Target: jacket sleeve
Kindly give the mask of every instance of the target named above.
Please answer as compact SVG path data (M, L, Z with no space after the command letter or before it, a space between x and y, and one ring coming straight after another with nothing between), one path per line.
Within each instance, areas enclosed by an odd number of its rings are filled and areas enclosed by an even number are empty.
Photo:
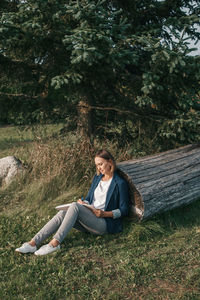
M121 217L128 215L129 211L129 191L128 184L125 180L121 180L119 183L118 188L119 186L119 209L121 213Z

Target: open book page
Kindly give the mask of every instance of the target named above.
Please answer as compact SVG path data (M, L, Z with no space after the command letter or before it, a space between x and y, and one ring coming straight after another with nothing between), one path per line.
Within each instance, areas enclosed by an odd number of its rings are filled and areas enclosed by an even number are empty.
M59 210L67 210L68 208L72 203L67 203L69 204L65 204L54 207Z
M92 205L88 204L85 203L81 205L85 206L91 210L94 210L96 208Z
M55 208L59 210L67 210L68 208L73 202L71 203L69 203L57 206ZM92 205L85 203L83 204L81 204L92 210L96 208Z

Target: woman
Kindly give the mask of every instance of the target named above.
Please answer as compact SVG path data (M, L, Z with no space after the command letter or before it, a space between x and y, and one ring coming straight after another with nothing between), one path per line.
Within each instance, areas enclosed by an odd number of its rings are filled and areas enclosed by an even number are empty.
M73 227L81 231L88 232L99 235L102 235L108 233L117 233L122 231L122 217L127 215L129 210L129 200L128 185L126 181L117 174L115 161L112 155L106 150L99 150L95 156L95 162L97 173L94 178L87 196L84 201L80 199L76 202L72 203L67 210L61 210L28 242L23 244L21 247L16 249L15 252L26 253L33 253L36 255L45 255L60 249L60 245L68 233ZM50 242L37 250L37 246L45 239L55 232L55 234ZM86 203L90 204L94 207L90 209L83 205Z

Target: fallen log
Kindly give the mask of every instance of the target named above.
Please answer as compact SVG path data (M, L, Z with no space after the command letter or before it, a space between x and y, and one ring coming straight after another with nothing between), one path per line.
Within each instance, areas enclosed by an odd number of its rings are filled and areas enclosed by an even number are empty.
M118 169L122 176L128 181L130 189L131 207L131 216L140 220L148 218L156 214L184 205L186 205L200 198L200 144L186 146L154 155L138 159L128 161L124 161L117 164Z

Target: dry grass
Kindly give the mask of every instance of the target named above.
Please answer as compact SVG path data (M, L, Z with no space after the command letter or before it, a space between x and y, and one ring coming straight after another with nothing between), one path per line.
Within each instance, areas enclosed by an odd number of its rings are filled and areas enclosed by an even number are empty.
M80 137L75 135L72 138L68 137L59 137L46 140L39 139L26 147L26 149L23 148L16 150L16 156L23 160L29 171L30 180L42 180L47 181L58 176L64 176L67 182L73 183L78 180L81 183L89 179L93 176L95 171L94 160L95 153L101 148L106 148L113 154L117 161L127 160L131 158L131 155L127 151L127 146L120 150L116 142L111 144L110 141L106 140L102 143L97 140L96 139L92 145L89 141L81 139Z
M83 195L85 196L92 179L95 173L94 157L97 150L104 148L108 149L118 161L126 160L131 158L131 154L127 152L128 147L126 144L122 150L116 141L111 142L105 139L104 141L94 140L92 144L87 140L83 140L78 134L62 136L58 134L51 136L46 136L38 131L33 135L33 141L24 141L21 138L21 143L12 147L9 155L14 155L22 161L26 168L22 177L17 178L16 182L8 189L9 193L1 194L2 199L1 206L4 208L5 204L15 212L16 207L23 202L27 210L35 209L40 210L44 210L52 201L56 204L68 201L72 202L72 195L67 192L72 189L74 192L74 199ZM72 187L76 186L75 191Z

